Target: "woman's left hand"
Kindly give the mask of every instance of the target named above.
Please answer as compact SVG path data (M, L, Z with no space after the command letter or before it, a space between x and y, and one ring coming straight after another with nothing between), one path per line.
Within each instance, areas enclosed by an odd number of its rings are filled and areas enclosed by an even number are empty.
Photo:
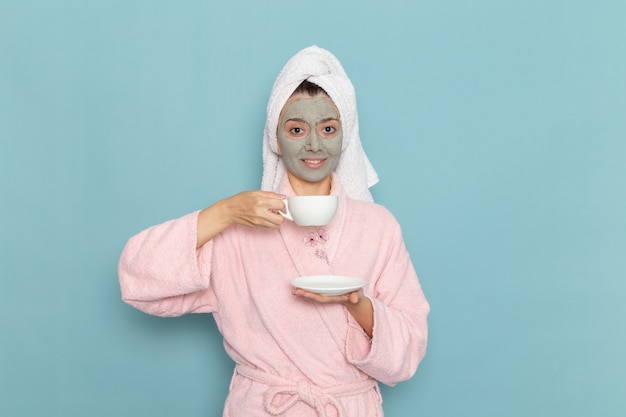
M371 338L373 335L373 306L371 300L365 296L362 289L341 295L333 296L319 294L296 288L292 293L297 296L304 298L311 301L324 304L331 303L337 303L345 305L348 311L361 326L366 333Z
M293 289L293 294L307 299L313 301L320 303L329 303L352 304L356 304L364 298L363 291L362 289L344 294L335 296L319 294L314 292L307 291L299 288Z

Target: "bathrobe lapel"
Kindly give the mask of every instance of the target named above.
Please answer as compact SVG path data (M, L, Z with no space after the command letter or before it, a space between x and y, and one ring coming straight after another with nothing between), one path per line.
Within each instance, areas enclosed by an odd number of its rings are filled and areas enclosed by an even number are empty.
M339 196L338 210L332 221L328 225L315 227L311 226L303 227L291 221L285 221L279 229L282 239L299 276L312 275L333 275L332 262L337 251L346 221L346 208L347 202L346 197L337 179L333 176L333 183L331 194ZM285 176L279 192L287 195L295 195Z
M302 227L288 220L283 223L279 230L284 244L295 268L300 276L313 275L333 275L333 260L337 252L346 222L349 202L347 196L343 191L338 179L333 175L331 194L339 196L338 210L332 221L327 226L315 227ZM313 303L313 307L336 344L340 352L345 355L345 347L347 312L343 306L336 304L323 304ZM294 194L286 177L281 185L279 192L288 196Z

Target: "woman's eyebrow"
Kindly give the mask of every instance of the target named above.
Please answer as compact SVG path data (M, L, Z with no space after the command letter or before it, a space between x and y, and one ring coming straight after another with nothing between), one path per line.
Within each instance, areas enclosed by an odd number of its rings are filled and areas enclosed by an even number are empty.
M339 119L338 119L334 117L327 117L329 118L325 118L319 121L318 123L324 123L330 121L335 121L339 122Z
M298 122L307 124L309 123L305 120L301 118L291 118L286 121L287 122Z

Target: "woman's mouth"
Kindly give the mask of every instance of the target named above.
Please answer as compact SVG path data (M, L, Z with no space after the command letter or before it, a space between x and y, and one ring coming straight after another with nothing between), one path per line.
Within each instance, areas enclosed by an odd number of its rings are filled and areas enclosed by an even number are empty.
M302 159L303 164L307 167L312 169L316 169L319 168L325 163L326 159Z

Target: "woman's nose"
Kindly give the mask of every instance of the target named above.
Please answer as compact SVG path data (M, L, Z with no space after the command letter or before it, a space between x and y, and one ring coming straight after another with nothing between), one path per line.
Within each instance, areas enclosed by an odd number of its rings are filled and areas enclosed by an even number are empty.
M321 140L315 131L311 131L307 137L306 140L306 149L315 152L319 151L321 148Z

